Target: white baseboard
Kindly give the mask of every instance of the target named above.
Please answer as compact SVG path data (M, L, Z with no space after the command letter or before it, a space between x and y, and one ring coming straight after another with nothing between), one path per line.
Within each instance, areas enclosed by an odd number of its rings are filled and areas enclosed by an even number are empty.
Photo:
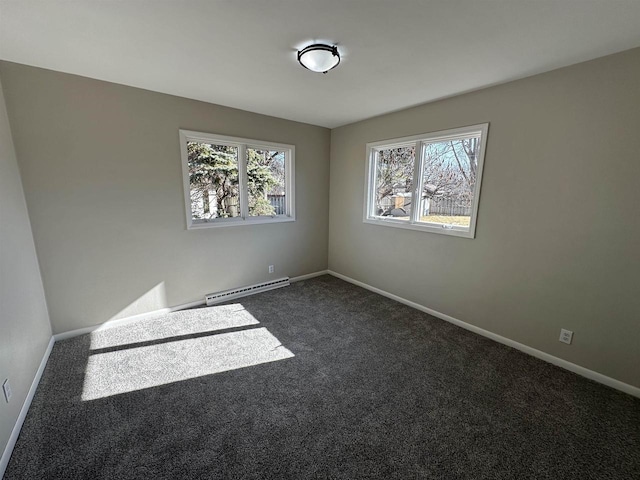
M320 271L314 272L312 273L299 276L290 278L290 282L292 283L310 279L316 277L327 274L330 272L327 270L322 270Z
M12 453L31 404L53 347L55 341L54 337L51 337L38 369L33 380L10 436L8 442L0 459L0 479L2 478L8 465Z
M511 347L530 355L575 373L586 378L613 388L631 395L640 398L640 388L620 381L536 349L455 318L385 291L331 270L327 270L329 274L336 277L411 307L470 331L500 343Z

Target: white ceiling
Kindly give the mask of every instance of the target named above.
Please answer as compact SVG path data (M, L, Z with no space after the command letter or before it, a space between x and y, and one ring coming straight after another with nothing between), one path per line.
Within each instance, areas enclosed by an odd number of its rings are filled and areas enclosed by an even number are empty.
M197 0L55 0L0 0L0 59L57 70L328 127L334 127L373 116L640 46L640 0ZM344 58L339 67L325 75L313 73L296 64L296 49L318 39L338 44Z

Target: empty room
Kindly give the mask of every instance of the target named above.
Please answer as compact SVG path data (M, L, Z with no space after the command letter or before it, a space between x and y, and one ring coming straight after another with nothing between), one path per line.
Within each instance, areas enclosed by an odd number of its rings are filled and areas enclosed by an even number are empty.
M3 480L80 479L640 479L640 3L636 0L0 0L0 476Z

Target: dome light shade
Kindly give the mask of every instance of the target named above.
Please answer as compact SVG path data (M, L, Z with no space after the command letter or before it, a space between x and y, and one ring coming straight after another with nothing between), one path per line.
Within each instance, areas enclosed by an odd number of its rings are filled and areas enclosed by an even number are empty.
M336 67L340 62L340 55L336 45L332 46L324 44L314 44L306 47L298 52L298 62L304 67L312 71L320 73L324 73Z

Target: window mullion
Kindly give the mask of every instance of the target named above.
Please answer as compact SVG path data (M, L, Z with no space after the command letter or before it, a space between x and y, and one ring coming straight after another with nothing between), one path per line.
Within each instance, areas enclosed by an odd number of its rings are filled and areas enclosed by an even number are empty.
M238 146L238 153L239 157L238 159L240 199L240 214L242 218L246 220L249 216L248 203L248 186L247 163L248 161L246 151L246 145L242 144Z
M295 195L294 190L292 173L292 161L291 163L292 151L287 149L285 152L284 166L285 170L285 213L284 211L285 216L292 216L293 210L293 200Z
M416 223L420 220L421 198L421 193L423 189L422 184L422 176L424 151L423 142L419 140L416 143L416 156L414 164L413 183L411 216L410 219L410 223Z

